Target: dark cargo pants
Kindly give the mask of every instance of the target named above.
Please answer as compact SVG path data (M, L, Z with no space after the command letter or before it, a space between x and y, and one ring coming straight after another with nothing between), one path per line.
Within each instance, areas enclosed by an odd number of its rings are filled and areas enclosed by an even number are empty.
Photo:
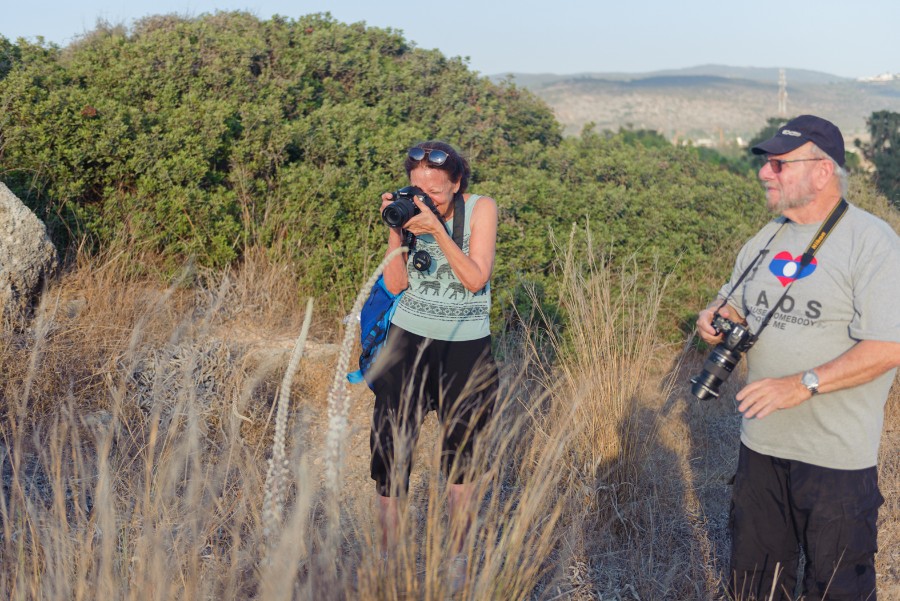
M801 548L805 559L802 594L805 601L825 599L829 601L874 601L876 597L874 559L877 548L877 510L884 500L878 488L876 467L859 470L838 470L759 454L741 444L729 522L732 538L730 593L736 600L769 599L777 564L778 572L773 600L791 600L795 591Z

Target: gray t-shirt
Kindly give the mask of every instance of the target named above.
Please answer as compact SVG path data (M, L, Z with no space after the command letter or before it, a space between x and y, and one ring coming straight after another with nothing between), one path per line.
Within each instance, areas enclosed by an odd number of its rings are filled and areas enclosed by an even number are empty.
M900 342L900 310L896 307L900 292L900 239L887 223L852 205L816 253L813 263L804 269L753 348L747 354L749 381L800 373L833 360L861 340ZM892 370L864 385L817 395L795 407L774 412L764 418L742 419L741 441L758 453L836 469L862 469L876 465L883 422L884 408L896 370ZM757 256L781 224L785 224L740 287L734 291L729 303L745 312L751 331L756 333L763 318L778 301L788 284L796 278L801 257L822 224L798 224L780 217L763 228L740 252L730 282L719 291L720 300L725 297L746 267Z

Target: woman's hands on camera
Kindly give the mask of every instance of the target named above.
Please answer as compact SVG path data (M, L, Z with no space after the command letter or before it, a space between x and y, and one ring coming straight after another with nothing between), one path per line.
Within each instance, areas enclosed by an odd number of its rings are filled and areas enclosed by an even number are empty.
M413 196L413 201L418 209L419 213L410 218L403 227L418 236L425 234L437 235L440 233L447 233L444 225L429 207L423 202L419 196Z
M384 273L384 280L388 290L395 294L407 288L408 284L408 278L406 264L407 256L404 254L397 257L386 266ZM388 227L388 246L385 254L391 253L391 251L404 245L404 236L400 227ZM382 204L379 213L379 218L386 207L390 205L394 200L394 194L391 192L386 192L381 195Z
M410 218L401 228L390 228L398 232L402 229L408 230L417 236L424 234L429 234L436 235L440 232L446 233L445 227L430 208L417 195L412 197L414 203L418 209L419 213ZM382 202L380 212L383 213L385 208L394 202L395 198L393 193L387 192L381 195Z
M393 192L386 192L381 195L382 202L379 211L379 216L382 215L386 207L393 203L395 199ZM391 227L390 229L395 233L399 234L402 228L396 227L398 228Z

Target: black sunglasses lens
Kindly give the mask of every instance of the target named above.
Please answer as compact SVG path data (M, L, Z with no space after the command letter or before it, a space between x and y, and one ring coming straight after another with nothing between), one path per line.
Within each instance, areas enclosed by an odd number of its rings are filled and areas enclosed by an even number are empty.
M448 157L447 153L441 150L437 149L433 149L428 152L429 158L429 162L436 165L441 165L446 161Z
M423 149L419 147L414 147L409 149L408 154L409 158L416 161L420 161L427 157L429 164L440 166L444 164L449 157L448 153L438 149Z
M782 161L775 159L768 159L768 162L774 174L778 174L782 171Z

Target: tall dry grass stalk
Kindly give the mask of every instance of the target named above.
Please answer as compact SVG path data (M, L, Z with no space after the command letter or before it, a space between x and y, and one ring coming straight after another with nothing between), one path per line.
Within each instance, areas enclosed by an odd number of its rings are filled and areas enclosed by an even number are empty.
M686 423L695 406L685 394L684 384L688 378L690 348L669 346L660 332L660 312L668 277L657 270L641 269L635 260L615 264L594 243L589 231L578 237L574 228L567 244L558 246L559 303L567 325L562 332L546 328L557 359L542 378L550 396L549 415L554 419L572 421L580 426L562 462L569 498L563 514L564 532L558 558L557 581L565 581L571 598L593 598L598 594L615 598L666 599L713 599L722 594L720 568L713 555L719 528L708 523L698 491L694 442Z
M271 539L281 524L286 492L289 481L290 466L286 453L286 445L290 391L294 376L300 362L312 319L313 299L309 298L307 304L305 315L301 332L293 348L279 391L276 412L274 440L265 483L265 493L263 505L263 534L266 539Z
M657 335L657 320L667 281L658 270L647 271L639 268L635 260L619 265L613 264L594 244L590 231L586 232L584 248L575 243L574 228L568 245L559 249L561 290L560 304L566 316L565 336L554 340L560 355L552 393L559 398L558 407L568 407L562 399L583 398L578 410L577 420L583 425L578 451L581 462L578 471L601 484L612 477L613 481L626 482L634 475L630 473L639 458L642 442L638 425L640 403L656 366L655 359L662 346Z
M331 387L328 393L328 431L326 443L327 453L326 461L328 486L332 494L337 495L340 490L340 475L344 460L343 451L348 422L347 380L346 380L354 338L358 334L358 330L352 326L359 323L359 317L368 295L388 264L401 254L409 251L404 245L388 253L359 291L349 315L348 325L345 329Z

